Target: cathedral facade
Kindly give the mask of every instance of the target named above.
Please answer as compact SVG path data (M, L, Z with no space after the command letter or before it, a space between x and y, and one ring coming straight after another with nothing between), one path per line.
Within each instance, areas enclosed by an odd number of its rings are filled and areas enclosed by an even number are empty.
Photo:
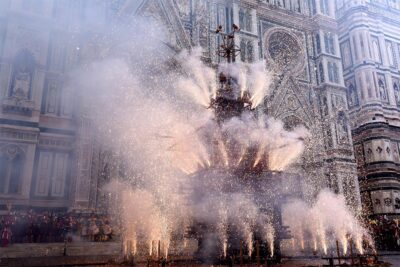
M110 176L112 156L106 152L96 143L89 118L85 114L84 109L74 106L73 96L78 88L68 88L69 72L84 62L95 49L95 44L91 44L91 36L96 35L88 27L96 22L100 26L113 19L126 21L133 16L144 16L164 28L165 36L162 41L177 51L198 46L203 47L203 60L212 66L221 63L215 52L221 43L220 37L214 31L220 24L225 32L231 31L234 23L241 28L234 41L241 50L236 61L253 62L265 59L268 67L273 74L270 92L260 111L283 121L286 129L301 125L307 128L311 136L303 156L294 166L303 178L305 196L312 198L321 189L327 187L338 193L343 193L349 203L357 210L361 207L356 161L354 156L351 129L357 135L357 129L350 122L352 118L360 118L358 108L351 107L350 118L347 103L355 97L348 92L350 76L342 66L343 53L347 53L339 43L343 38L342 24L338 24L335 1L326 0L317 1L297 0L126 0L104 1L49 1L8 0L0 2L0 83L1 87L0 132L0 206L4 210L11 207L16 208L97 209L105 197L100 188L106 176ZM96 21L91 21L93 11L102 16L96 16ZM393 92L389 101L394 101L395 97Z
M80 48L84 42L84 23L90 23L85 17L85 12L95 7L84 6L84 1L43 1L7 0L0 3L0 87L1 94L0 122L0 207L3 212L8 209L49 208L62 210L88 208L96 180L91 179L93 140L89 120L83 114L73 111L76 107L73 102L75 89L67 87L68 73L80 64L81 53Z

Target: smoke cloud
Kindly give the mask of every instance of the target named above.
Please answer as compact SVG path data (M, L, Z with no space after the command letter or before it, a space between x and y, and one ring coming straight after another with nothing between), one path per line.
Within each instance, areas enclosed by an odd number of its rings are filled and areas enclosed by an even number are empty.
M105 31L106 38L100 42L101 59L94 60L88 59L82 67L71 74L71 87L79 88L79 101L84 113L92 119L98 140L107 148L115 152L117 161L112 163L117 167L124 165L123 177L116 176L112 179L125 181L112 183L106 188L121 195L121 214L124 224L124 239L131 242L134 254L141 246L149 254L155 253L158 239L162 244L162 252L167 256L173 242L186 243L187 231L194 222L206 222L214 227L213 231L218 238L221 256L227 252L229 236L229 227L233 225L241 239L245 241L249 255L253 251L254 228L262 228L263 240L270 244L270 253L273 254L273 241L276 235L272 225L273 219L259 212L260 204L255 202L248 187L241 187L230 171L238 167L253 154L252 167L265 166L274 171L283 171L299 158L304 149L304 141L309 137L305 128L296 128L292 133L285 130L281 121L266 117L260 112L245 112L239 117L234 117L218 124L210 105L217 92L217 74L221 72L228 74L237 81L236 96L248 94L253 108L261 106L268 91L271 75L265 71L265 61L251 64L238 63L230 65L223 65L217 70L205 65L200 59L201 49L197 48L177 54L165 42L164 32L149 22L137 19L135 28L123 27ZM313 227L313 231L320 228L319 224L307 224L307 218L313 218L336 235L341 237L349 233L356 239L363 234L341 200L324 191L313 208L308 207L303 203L297 202L287 209L295 219L291 224L297 240L308 227ZM339 228L330 219L329 214L343 212ZM339 204L333 207L324 208L325 198ZM236 188L235 192L223 191L228 187ZM322 233L314 238L323 239Z

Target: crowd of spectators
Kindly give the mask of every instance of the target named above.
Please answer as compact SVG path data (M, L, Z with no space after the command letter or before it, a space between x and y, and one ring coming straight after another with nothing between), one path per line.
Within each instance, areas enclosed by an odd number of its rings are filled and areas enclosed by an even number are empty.
M391 219L386 216L380 216L370 220L369 223L370 229L375 240L375 244L378 250L400 250L400 221L395 219Z
M28 212L11 212L6 215L0 216L1 246L7 246L13 243L36 243L84 241L99 242L111 241L119 238L119 231L116 223L105 215L91 214L42 212L41 213L30 211ZM400 250L400 220L391 219L386 216L380 216L369 221L370 230L374 238L377 249L382 250Z
M12 212L7 215L0 216L0 225L2 246L6 246L11 243L33 243L85 241L100 242L114 240L118 234L115 224L107 215L91 214L63 213L57 213L45 212L39 213L32 211L22 213Z

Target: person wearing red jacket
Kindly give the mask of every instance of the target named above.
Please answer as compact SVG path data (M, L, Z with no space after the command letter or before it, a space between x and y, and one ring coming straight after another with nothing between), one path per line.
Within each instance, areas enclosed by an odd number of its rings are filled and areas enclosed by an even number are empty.
M11 239L11 235L12 235L10 227L6 224L3 229L1 234L2 244L3 247L7 247L9 244Z

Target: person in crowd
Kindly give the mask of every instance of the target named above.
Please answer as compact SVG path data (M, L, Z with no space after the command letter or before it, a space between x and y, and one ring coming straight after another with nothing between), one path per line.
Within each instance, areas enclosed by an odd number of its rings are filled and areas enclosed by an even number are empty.
M102 228L103 228L103 233L105 237L104 241L107 241L112 240L112 229L110 225L108 220L106 220Z
M369 226L370 232L374 239L377 249L382 250L400 250L400 234L399 221L395 219L392 219L387 216L379 216L369 220Z
M71 242L75 239L89 241L105 241L112 240L113 236L118 236L117 230L114 230L115 226L108 217L96 214L85 216L84 214L68 213L60 213L48 212L38 213L31 210L25 213L16 211L6 215L0 216L0 233L2 236L2 244L19 243L44 242L64 242L64 240Z
M99 232L99 228L96 223L96 219L93 217L92 217L89 223L89 239L91 242L96 241L97 241L98 236Z
M2 245L2 247L8 247L9 244L12 236L12 233L10 228L8 224L8 222L6 222L1 233Z

